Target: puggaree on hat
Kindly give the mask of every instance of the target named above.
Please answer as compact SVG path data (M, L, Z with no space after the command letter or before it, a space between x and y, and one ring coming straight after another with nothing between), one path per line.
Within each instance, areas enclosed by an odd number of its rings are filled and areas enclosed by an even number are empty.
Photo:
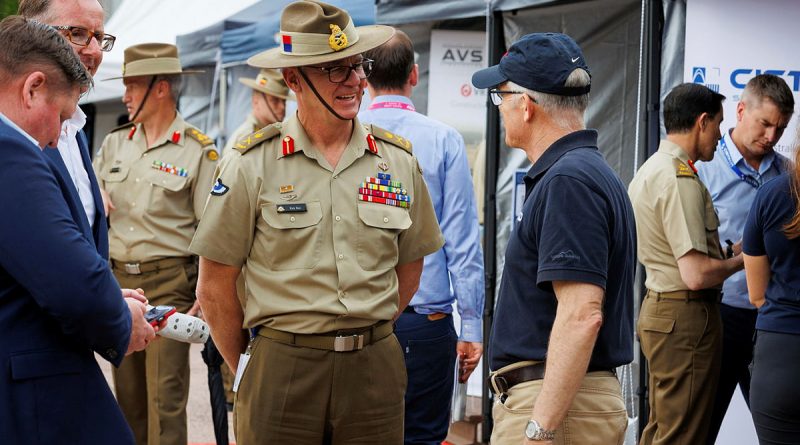
M381 25L374 25L355 27L349 14L344 10L325 3L307 0L302 0L287 5L282 12L278 46L248 58L249 65L261 68L284 68L306 66L344 59L380 46L391 38L395 31L392 27Z
M124 79L133 77L161 75L178 75L203 73L205 71L199 70L183 70L178 56L178 50L176 46L168 43L144 43L131 46L125 49L124 54L124 61L122 67L122 75L102 80Z
M240 78L239 81L243 84L257 91L273 96L287 100L295 100L289 89L286 85L280 72L273 69L262 69L255 79L251 78Z

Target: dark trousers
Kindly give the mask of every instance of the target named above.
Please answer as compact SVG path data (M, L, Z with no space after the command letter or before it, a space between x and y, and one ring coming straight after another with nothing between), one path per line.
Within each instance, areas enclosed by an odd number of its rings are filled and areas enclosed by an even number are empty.
M769 332L758 330L755 344L751 386L750 408L760 445L796 444L800 443L800 410L798 406L800 395L800 335Z
M426 315L405 312L401 315L395 324L395 333L403 350L408 377L408 384L405 396L405 434L404 441L406 445L416 444L439 445L445 440L449 426L451 402L454 380L457 338L452 315L433 321Z
M746 309L733 307L725 304L719 305L723 326L723 345L722 360L717 390L715 397L707 443L709 445L714 445L720 428L737 385L741 388L745 401L749 407L750 385L750 375L749 366L753 358L752 346L757 315L757 309Z

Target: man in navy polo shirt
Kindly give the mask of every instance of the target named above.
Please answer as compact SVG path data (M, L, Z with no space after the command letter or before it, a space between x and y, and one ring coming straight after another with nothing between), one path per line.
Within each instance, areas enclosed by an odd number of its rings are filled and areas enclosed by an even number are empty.
M614 369L633 360L633 286L635 266L635 222L625 187L597 149L597 131L585 129L584 118L590 87L590 74L580 47L564 34L528 34L511 46L498 65L474 73L472 81L477 88L493 88L488 92L503 116L507 146L522 148L533 165L525 178L526 196L521 220L517 224L509 241L488 355L493 371L490 383L497 396L493 412L495 425L491 441L493 445L585 443L622 444L627 423L626 410Z

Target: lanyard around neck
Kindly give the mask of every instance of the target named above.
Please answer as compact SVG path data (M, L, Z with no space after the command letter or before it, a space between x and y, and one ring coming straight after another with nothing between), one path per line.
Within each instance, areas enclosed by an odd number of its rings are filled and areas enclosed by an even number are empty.
M725 157L727 163L733 172L743 181L749 185L757 189L761 186L761 182L752 175L747 175L738 168L734 163L725 139L727 139L724 137L720 139L723 156Z
M386 101L384 102L378 102L371 104L368 108L369 110L382 109L387 109L385 108L394 109L400 109L410 111L416 111L414 106L403 102L395 101Z

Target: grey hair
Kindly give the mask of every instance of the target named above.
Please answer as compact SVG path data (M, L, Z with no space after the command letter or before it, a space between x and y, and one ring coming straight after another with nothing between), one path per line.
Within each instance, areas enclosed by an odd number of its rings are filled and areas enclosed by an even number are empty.
M0 82L6 83L9 79L35 71L41 71L49 75L56 84L65 85L71 87L90 88L93 84L92 77L83 65L71 46L61 34L52 27L21 16L9 16L0 23Z
M157 82L162 80L167 82L170 88L170 93L171 97L177 106L183 82L182 75L158 75Z
M579 123L581 127L584 126L584 115L589 103L589 93L576 96L564 96L540 92L522 87L510 81L508 82L510 89L518 89L524 92L529 96L542 108L548 113L553 121L559 126L563 128L571 128ZM569 75L564 84L565 87L584 87L590 85L591 81L591 77L587 71L578 67Z

